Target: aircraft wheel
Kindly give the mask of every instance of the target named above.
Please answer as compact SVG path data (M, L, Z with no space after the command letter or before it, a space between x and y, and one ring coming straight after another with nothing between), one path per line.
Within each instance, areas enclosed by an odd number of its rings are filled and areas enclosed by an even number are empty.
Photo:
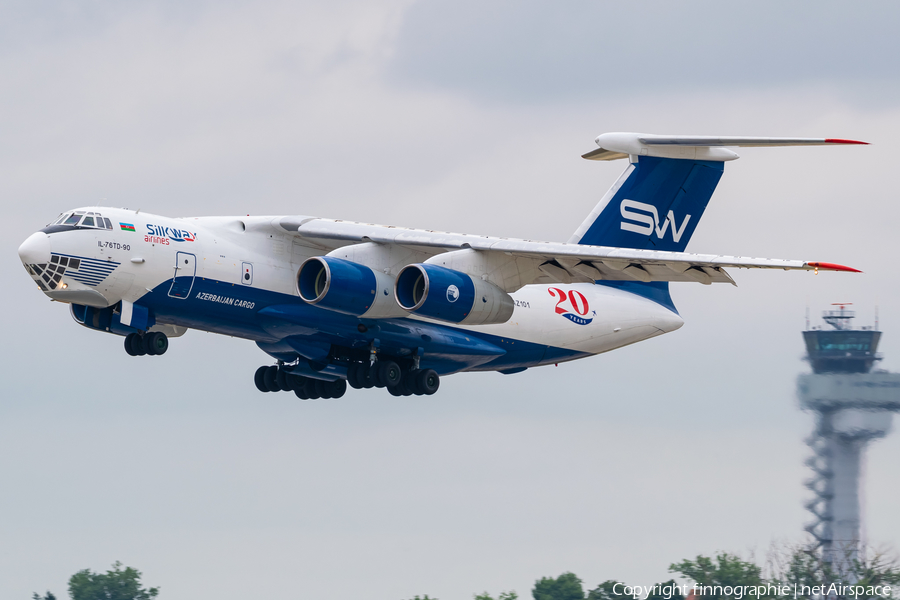
M321 388L316 384L321 382L317 381L319 380L309 379L307 381L305 392L309 400L310 399L318 399L322 397L320 392Z
M331 398L340 398L346 393L347 387L347 382L343 379L339 379L332 382L328 385Z
M136 356L143 356L148 353L145 344L144 336L140 334L133 334L136 336L132 339L131 348Z
M295 376L296 378L295 385L293 389L296 396L300 399L305 400L310 398L311 380L305 377Z
M285 378L288 386L288 391L294 391L305 388L306 384L306 380L303 376L287 373Z
M144 336L144 342L147 348L147 355L162 355L168 350L168 337L163 332L151 332Z
M374 387L381 388L385 387L385 383L381 380L381 371L382 361L379 360L370 366L371 378L373 382Z
M433 369L425 369L420 371L416 375L416 386L418 391L426 395L432 395L439 389L440 383L440 377Z
M275 381L277 386L280 391L292 391L290 383L288 379L288 374L283 368L279 367L276 372Z
M358 372L358 377L363 388L368 389L375 387L374 374L374 366L363 363Z
M359 363L352 363L348 366L347 375L347 382L352 388L357 389L363 389L359 379L360 368L363 366Z
M137 356L137 355L133 348L133 341L137 334L131 333L126 336L124 340L124 346L126 353L130 356Z
M265 386L269 392L281 391L278 385L276 381L276 377L278 372L277 366L267 366L264 375L264 380Z
M266 384L265 379L265 374L268 368L267 366L260 366L256 371L254 375L254 382L258 390L262 392L268 392L269 390Z
M394 361L386 360L378 363L378 369L379 379L383 384L384 386L389 388L394 387L400 383L403 373L399 366Z
M322 399L330 399L330 391L327 382L318 380L315 386L318 397Z
M388 392L393 396L398 397L402 396L402 387L401 385L397 385L392 387L387 387Z
M405 396L411 396L414 392L414 380L412 372L406 372L397 387L400 388L400 395Z

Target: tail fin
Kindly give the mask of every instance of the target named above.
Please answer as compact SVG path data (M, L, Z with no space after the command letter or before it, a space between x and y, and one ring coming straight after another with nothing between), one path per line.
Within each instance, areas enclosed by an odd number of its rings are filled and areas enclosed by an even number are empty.
M723 163L715 161L665 158L646 156L632 156L630 165L571 238L570 243L640 249L649 249L681 252L685 249L723 173Z
M855 140L835 139L735 137L671 136L629 133L606 133L595 139L599 148L582 156L590 160L611 160L629 158L629 166L568 241L577 244L680 252L684 251L723 173L725 161L737 159L738 155L723 146L796 146L850 144L866 144ZM622 289L650 299L677 313L668 291L668 282L616 281L598 281L598 283Z
M671 136L631 133L607 133L595 138L599 148L582 156L591 160L613 160L627 157L631 164L569 240L570 243L668 251L684 251L722 175L725 162L740 157L724 146L790 146L864 144L853 140L836 139L686 136Z

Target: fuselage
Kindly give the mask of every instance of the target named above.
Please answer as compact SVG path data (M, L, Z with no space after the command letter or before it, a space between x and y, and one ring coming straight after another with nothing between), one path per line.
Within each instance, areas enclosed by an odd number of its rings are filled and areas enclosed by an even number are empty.
M86 208L65 212L57 222L30 236L19 249L20 258L44 294L57 301L71 304L76 320L89 327L123 335L135 329L133 311L142 311L138 322L176 336L191 328L248 339L279 361L304 359L320 368L340 352L363 352L373 348L397 357L414 356L440 374L469 370L515 371L601 353L678 329L684 323L676 312L646 298L616 288L588 283L527 285L510 294L516 307L506 323L472 326L449 324L412 315L396 318L366 319L314 306L299 298L296 281L298 269L305 260L331 252L342 243L305 239L281 229L277 217L215 217L173 218L115 208Z

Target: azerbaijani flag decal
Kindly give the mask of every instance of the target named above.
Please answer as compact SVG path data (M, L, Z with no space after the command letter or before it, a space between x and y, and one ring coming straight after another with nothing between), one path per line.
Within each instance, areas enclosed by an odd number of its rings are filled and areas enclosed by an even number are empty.
M133 232L135 232L135 228L133 224L125 223L120 222L120 226L121 230Z

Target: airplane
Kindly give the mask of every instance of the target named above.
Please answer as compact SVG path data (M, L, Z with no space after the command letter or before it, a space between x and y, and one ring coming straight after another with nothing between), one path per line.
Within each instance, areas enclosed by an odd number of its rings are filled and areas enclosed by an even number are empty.
M679 329L684 324L670 296L669 282L733 283L726 267L861 272L847 266L817 261L761 259L684 252L723 173L725 162L739 158L729 147L761 147L866 144L842 139L682 136L608 132L595 138L598 148L582 156L593 161L627 160L626 169L565 244L388 226L311 216L252 216L172 218L127 209L90 207L70 210L24 241L17 253L40 290L53 301L68 303L74 321L88 328L124 337L125 352L133 356L163 355L170 341L192 328L251 340L275 361L256 370L253 381L260 392L291 391L300 399L339 398L350 388L386 388L393 396L434 395L443 376L468 371L495 371L508 374L600 354Z

